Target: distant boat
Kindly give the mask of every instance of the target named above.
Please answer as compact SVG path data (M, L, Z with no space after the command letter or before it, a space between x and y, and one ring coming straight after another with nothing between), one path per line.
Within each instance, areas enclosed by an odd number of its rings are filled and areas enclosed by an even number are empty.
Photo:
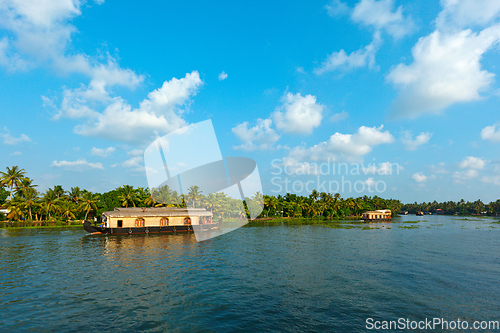
M423 216L424 214L425 213L421 211L417 211L416 215L419 216Z
M361 218L365 221L386 221L391 220L391 210L387 209L383 210L369 211L363 213Z

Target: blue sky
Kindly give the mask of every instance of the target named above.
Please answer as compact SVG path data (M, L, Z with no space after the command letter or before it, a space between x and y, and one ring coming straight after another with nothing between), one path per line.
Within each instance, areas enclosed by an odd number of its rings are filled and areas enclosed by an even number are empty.
M18 164L43 190L58 184L68 189L74 185L103 193L124 184L147 187L143 151L154 138L186 125L212 119L223 156L248 156L257 161L265 194L283 194L286 188L306 196L312 187L346 185L338 190L343 196L376 195L408 201L497 200L500 192L500 132L498 67L500 34L500 3L495 0L412 2L384 0L235 3L231 2L83 1L72 0L28 1L0 0L0 152L3 168ZM340 173L332 173L339 163L348 163Z

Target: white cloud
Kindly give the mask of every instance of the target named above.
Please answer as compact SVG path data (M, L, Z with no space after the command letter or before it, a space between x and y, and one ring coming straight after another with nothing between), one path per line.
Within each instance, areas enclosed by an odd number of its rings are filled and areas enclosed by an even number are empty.
M410 131L405 131L404 134L403 138L401 140L405 146L407 150L415 150L421 145L428 143L431 137L432 137L432 133L426 132L422 132L413 139L413 137Z
M69 22L81 14L80 6L85 2L78 0L27 0L23 1L15 0L0 1L0 28L4 29L9 33L0 42L0 64L11 70L26 70L39 66L48 67L63 75L74 73L82 74L90 79L89 85L82 83L77 89L64 88L61 108L55 118L66 117L74 118L89 117L96 117L96 112L87 104L94 101L103 102L112 100L107 89L113 86L120 86L133 89L143 81L144 77L128 69L121 68L113 57L107 53L104 61L89 56L81 53L71 53L71 36L78 31ZM49 98L42 96L45 105L50 107L53 102ZM97 0L97 4L104 1Z
M116 150L115 149L114 147L109 147L105 149L97 148L93 147L91 150L91 155L105 157L107 157Z
M140 149L132 149L131 151L127 152L127 155L132 156L140 156L144 154L144 151Z
M413 174L412 177L413 180L418 183L422 183L427 181L428 177L423 174L422 172L418 172Z
M362 183L365 185L369 188L370 188L374 187L377 183L374 179L370 177L371 178L369 178L365 181Z
M497 0L441 0L441 4L443 9L436 19L436 25L439 30L443 31L456 29L460 29L466 27L484 26L496 19L500 16L500 2Z
M23 155L22 154L22 153L17 151L14 152L10 154L13 156Z
M349 117L349 113L344 111L340 112L342 113L337 113L333 115L330 117L330 121L334 122L338 122L347 119Z
M203 84L197 71L187 74L184 78L165 81L162 87L148 94L148 98L142 101L138 109L134 109L125 101L119 97L112 98L102 113L92 110L88 105L83 106L90 111L82 112L80 116L89 118L87 122L77 125L74 130L76 133L86 136L98 137L125 142L139 143L149 140L155 133L164 134L184 126L186 122L182 117L183 111L182 107L189 105L191 96L196 95L197 90Z
M8 132L7 133L1 134L0 133L0 137L3 139L3 143L7 145L15 145L24 142L30 142L31 140L27 135L23 134L22 133L19 137L15 137L13 136Z
M30 64L24 60L16 53L11 51L11 46L9 41L6 36L0 40L0 66L4 67L10 71L24 71L30 68Z
M53 161L52 165L50 166L55 167L61 167L70 170L77 171L81 171L91 169L104 169L103 165L100 163L91 163L89 162L85 159L79 159L75 161Z
M225 80L228 76L228 74L223 71L224 72L221 72L218 76L218 80L220 81Z
M327 56L327 58L320 67L314 70L315 74L320 75L326 72L329 72L337 70L349 70L355 68L364 67L367 65L371 68L375 68L375 55L382 42L379 31L375 32L373 41L368 45L347 55L347 54L342 48L339 52L335 52Z
M374 164L371 164L366 167L362 166L362 170L364 174L368 174L389 175L393 175L391 174L399 175L399 172L403 170L404 168L397 163L385 162L383 163L379 163L378 166Z
M303 96L299 93L294 95L291 93L286 93L281 99L282 105L273 112L272 117L276 124L277 128L287 133L294 134L308 134L312 133L313 129L321 124L323 113L324 105L316 103L316 96L310 95Z
M452 174L452 178L453 177L455 182L458 183L462 183L462 181L467 180L478 177L479 174L477 170L471 169L463 171L457 171Z
M395 38L399 38L411 32L414 27L414 24L411 18L403 16L403 6L398 7L393 13L394 4L393 0L382 0L378 1L374 0L361 0L354 8L351 18L354 22L363 23L361 24L372 26L378 30L384 29Z
M483 169L486 163L484 159L471 156L468 156L463 160L459 163L459 167L463 169Z
M393 68L387 76L386 80L400 87L399 95L393 103L393 115L400 117L408 117L413 118L426 113L438 113L447 107L455 103L472 101L481 99L480 92L488 89L495 75L481 69L480 61L483 54L500 40L500 25L485 29L479 35L469 30L461 31L457 33L443 33L436 31L426 37L420 38L412 50L414 61L411 65L400 64Z
M488 140L494 142L500 142L500 127L497 131L497 126L499 125L494 125L490 126L486 126L481 132L481 138L484 140Z
M369 127L361 126L355 134L343 134L338 132L331 136L329 140L318 144L312 147L308 148L300 146L293 148L283 160L285 165L295 165L303 161L323 161L336 162L341 161L354 162L358 162L362 160L363 156L371 152L374 146L382 144L388 144L394 142L394 137L387 131L382 131L383 125L379 127Z
M341 0L333 0L330 4L325 6L325 8L330 16L333 17L349 14L350 10L349 6L345 3L340 1Z
M441 162L435 165L430 165L428 166L431 171L431 172L439 174L446 174L450 172L446 169L446 164L443 162Z
M136 156L130 158L130 159L123 161L125 162L115 164L110 167L113 167L120 166L124 168L127 168L135 172L145 172L146 168L148 171L156 173L158 171L151 168L145 167L143 164L144 159L142 155L140 156Z
M271 127L272 123L272 119L258 119L257 123L254 127L248 128L248 122L242 123L231 129L232 131L243 143L242 145L234 147L235 149L248 150L246 151L257 150L261 150L272 149L274 144L280 137Z
M500 185L500 175L495 175L497 176L486 176L481 178L480 181L486 183L491 184L491 183L496 185Z

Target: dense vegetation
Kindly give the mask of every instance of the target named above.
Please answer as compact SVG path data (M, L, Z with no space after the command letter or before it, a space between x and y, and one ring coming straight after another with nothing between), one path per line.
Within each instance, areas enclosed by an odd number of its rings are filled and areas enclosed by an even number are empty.
M495 216L500 210L500 199L485 206L480 200L471 203L463 201L457 202L410 204L404 205L398 200L365 196L357 198L342 198L339 193L333 194L313 190L309 196L301 196L294 194L278 195L277 197L256 193L250 198L246 198L243 206L240 200L231 198L224 193L212 193L205 196L196 185L189 188L187 195L181 195L165 186L151 191L147 188L125 185L105 193L95 193L76 187L66 190L59 184L42 193L38 192L37 187L23 169L14 166L0 173L0 207L8 208L9 212L6 218L11 220L50 221L62 221L87 219L118 207L158 207L162 206L175 207L203 207L213 212L215 216L233 217L254 216L264 207L259 217L298 217L311 218L315 217L334 218L356 217L366 210L389 209L395 214L404 209L413 214L419 211L434 211L439 208L446 214L478 214L484 212ZM0 215L0 221L6 217Z
M430 212L435 213L437 209L441 209L443 214L451 215L455 214L464 215L496 215L500 214L500 199L496 201L485 204L480 200L472 202L466 201L462 200L455 202L451 201L439 203L437 201L426 203L427 202L419 203L414 203L403 205L402 209L412 214L416 213L417 211Z

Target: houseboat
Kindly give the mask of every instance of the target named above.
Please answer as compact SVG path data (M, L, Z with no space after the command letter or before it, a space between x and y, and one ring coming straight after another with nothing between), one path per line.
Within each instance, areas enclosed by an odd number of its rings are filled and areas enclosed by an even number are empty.
M93 224L88 221L84 222L83 226L86 231L92 234L132 234L182 232L213 229L218 227L218 223L214 223L212 212L199 208L173 208L162 207L158 208L115 208L114 211L103 212L101 218Z
M387 209L385 210L367 211L362 214L362 218L365 222L378 221L386 221L391 220L391 210Z
M416 214L418 216L423 216L424 214L425 213L421 211L417 211Z

